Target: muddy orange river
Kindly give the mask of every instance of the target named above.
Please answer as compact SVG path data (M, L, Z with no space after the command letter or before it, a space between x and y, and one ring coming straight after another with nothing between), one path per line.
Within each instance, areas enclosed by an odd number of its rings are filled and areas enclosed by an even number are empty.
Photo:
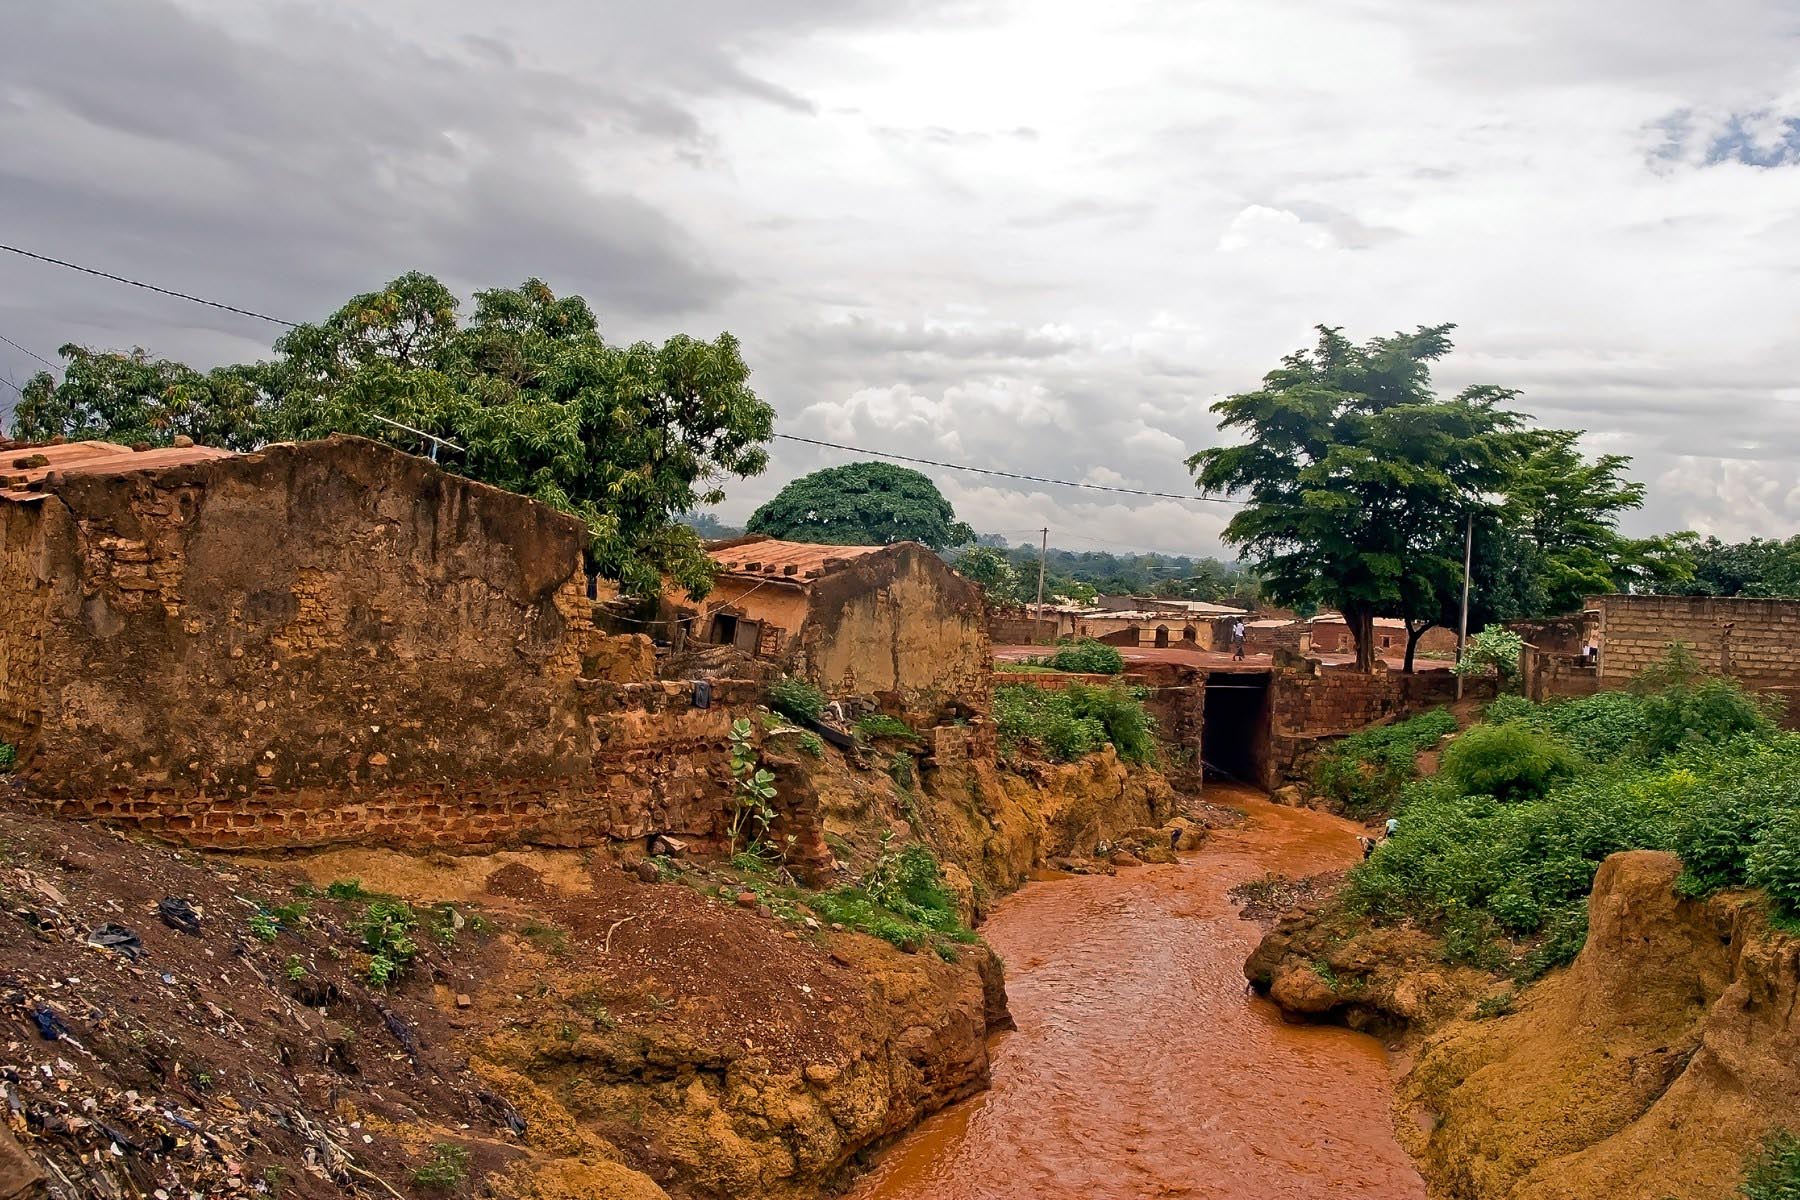
M1286 1025L1271 1005L1247 991L1241 965L1261 933L1226 895L1232 886L1270 871L1298 876L1348 865L1360 856L1352 826L1327 815L1272 805L1253 794L1208 792L1209 799L1246 809L1245 824L1216 832L1206 846L1177 864L1034 882L1000 905L982 932L1007 963L1009 997L1018 1029L995 1041L992 1090L933 1117L889 1150L852 1193L854 1200L988 1200L1024 1198L1422 1198L1426 1189L1389 1125L1390 1065L1382 1045L1343 1029Z

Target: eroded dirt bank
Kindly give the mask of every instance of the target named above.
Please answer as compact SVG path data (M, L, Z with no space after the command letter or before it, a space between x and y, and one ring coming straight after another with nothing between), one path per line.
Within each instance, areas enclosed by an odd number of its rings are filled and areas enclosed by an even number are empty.
M1346 866L1359 854L1350 825L1321 813L1277 807L1245 794L1228 797L1250 813L1243 826L1215 831L1202 850L1175 864L1035 883L998 906L983 932L1007 962L1009 998L1018 1029L997 1041L991 1091L932 1118L893 1148L853 1193L857 1200L997 1200L1018 1197L1318 1197L1323 1196L1424 1197L1424 1185L1390 1130L1388 1062L1380 1044L1347 1030L1286 1024L1273 1006L1246 993L1241 963L1262 932L1227 894L1234 885L1273 872L1299 875Z
M1443 967L1439 942L1415 929L1361 929L1330 905L1282 924L1254 954L1246 971L1295 1017L1379 1026L1415 1042L1419 1053L1398 1088L1397 1129L1424 1167L1434 1195L1454 1200L1718 1200L1735 1194L1748 1154L1774 1127L1791 1126L1800 1107L1800 939L1769 930L1758 897L1733 893L1698 902L1676 894L1679 860L1665 852L1633 851L1608 857L1594 880L1586 945L1574 964L1517 993L1488 973Z

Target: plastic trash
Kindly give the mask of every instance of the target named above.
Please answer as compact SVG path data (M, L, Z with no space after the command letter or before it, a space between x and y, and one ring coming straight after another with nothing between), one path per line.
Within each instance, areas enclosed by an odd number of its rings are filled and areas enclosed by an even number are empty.
M89 932L85 940L87 944L98 948L114 950L132 960L139 958L144 952L139 936L132 930L125 926L110 922L101 925Z
M47 1041L55 1041L72 1032L57 1012L45 1004L38 1004L29 1010L29 1014L36 1025L42 1038Z
M201 932L200 920L191 903L183 898L170 896L160 901L158 905L158 914L163 923L176 930L193 936L200 936Z

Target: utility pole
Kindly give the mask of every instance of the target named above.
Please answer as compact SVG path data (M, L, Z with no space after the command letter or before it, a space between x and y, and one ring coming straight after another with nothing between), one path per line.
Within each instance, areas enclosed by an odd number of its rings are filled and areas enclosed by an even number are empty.
M1048 528L1044 527L1041 531L1042 539L1041 544L1037 588L1036 610L1034 616L1034 623L1041 628L1044 594Z
M1473 511L1467 517L1463 586L1456 660L1459 667L1462 662L1468 634L1472 557L1473 529ZM1459 672L1456 677L1456 699L1460 701L1463 697L1464 677Z

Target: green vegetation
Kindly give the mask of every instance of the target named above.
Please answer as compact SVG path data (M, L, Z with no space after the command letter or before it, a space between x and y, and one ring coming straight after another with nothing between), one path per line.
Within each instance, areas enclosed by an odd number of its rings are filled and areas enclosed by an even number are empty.
M997 687L994 694L994 711L1001 743L1010 747L1026 742L1057 761L1072 761L1112 743L1122 759L1139 764L1156 762L1155 721L1142 705L1143 692L1118 685L1100 686L1073 683L1056 690L1017 685Z
M411 934L417 925L417 917L409 904L399 900L378 900L370 904L364 915L360 928L363 945L371 957L366 971L370 983L378 987L386 987L397 980L417 953L418 947Z
M747 531L795 541L841 545L886 545L902 541L916 541L936 550L965 545L975 540L971 527L957 520L951 506L928 476L918 471L888 463L867 461L819 470L791 481L749 517Z
M776 815L773 804L776 793L773 773L762 767L751 724L747 719L739 718L733 722L729 732L730 746L729 768L733 778L733 804L728 832L730 852L736 856L741 840L748 852L754 855L760 852Z
M448 1143L435 1143L431 1149L431 1158L413 1172L413 1180L416 1185L427 1189L447 1192L459 1186L467 1176L471 1156L469 1150L464 1147Z
M1465 646L1463 659L1454 669L1458 675L1479 677L1496 676L1503 685L1509 683L1517 677L1524 644L1522 636L1517 633L1495 625L1472 635Z
M1745 1200L1800 1200L1800 1139L1787 1130L1778 1130L1767 1138L1752 1159L1740 1189Z
M1321 757L1314 771L1314 789L1335 801L1348 815L1363 817L1390 810L1398 802L1402 787L1417 777L1416 761L1420 753L1434 747L1457 728L1456 718L1446 708L1440 708L1408 720L1368 729L1344 738Z
M1080 673L1118 675L1123 672L1125 664L1123 656L1117 648L1092 639L1074 639L1061 642L1055 652L1037 661L1052 670Z
M930 946L946 959L954 959L953 944L975 942L977 936L963 923L955 900L944 886L940 866L928 848L916 843L896 851L885 837L876 861L857 885L807 898L823 919L875 936L906 951Z
M1728 681L1693 681L1677 651L1633 693L1614 693L1542 706L1509 697L1490 706L1485 721L1451 743L1438 776L1402 787L1398 832L1351 874L1345 901L1379 922L1413 920L1445 934L1447 959L1487 966L1508 965L1525 980L1573 959L1586 937L1586 897L1599 864L1608 854L1627 849L1672 849L1683 859L1682 892L1700 897L1725 887L1765 888L1777 920L1800 914L1800 735L1780 732L1759 704Z
M827 699L821 690L802 679L784 676L770 684L768 691L768 701L771 708L795 721L806 722L817 720L825 710Z
M1754 538L1742 543L1725 543L1713 536L1694 545L1692 551L1696 567L1694 578L1683 590L1694 595L1768 597L1800 597L1800 533L1785 540Z
M275 918L268 912L259 910L248 919L248 928L253 937L265 942L274 942L279 934L279 926Z
M353 902L369 898L371 894L362 887L360 879L352 878L341 880L334 880L326 886L325 893L329 898L340 901Z
M16 751L14 746L8 743L0 742L0 773L12 770L16 763Z
M855 731L865 739L890 738L914 741L918 741L919 737L915 730L903 720L886 714L875 713L862 716L855 723Z

